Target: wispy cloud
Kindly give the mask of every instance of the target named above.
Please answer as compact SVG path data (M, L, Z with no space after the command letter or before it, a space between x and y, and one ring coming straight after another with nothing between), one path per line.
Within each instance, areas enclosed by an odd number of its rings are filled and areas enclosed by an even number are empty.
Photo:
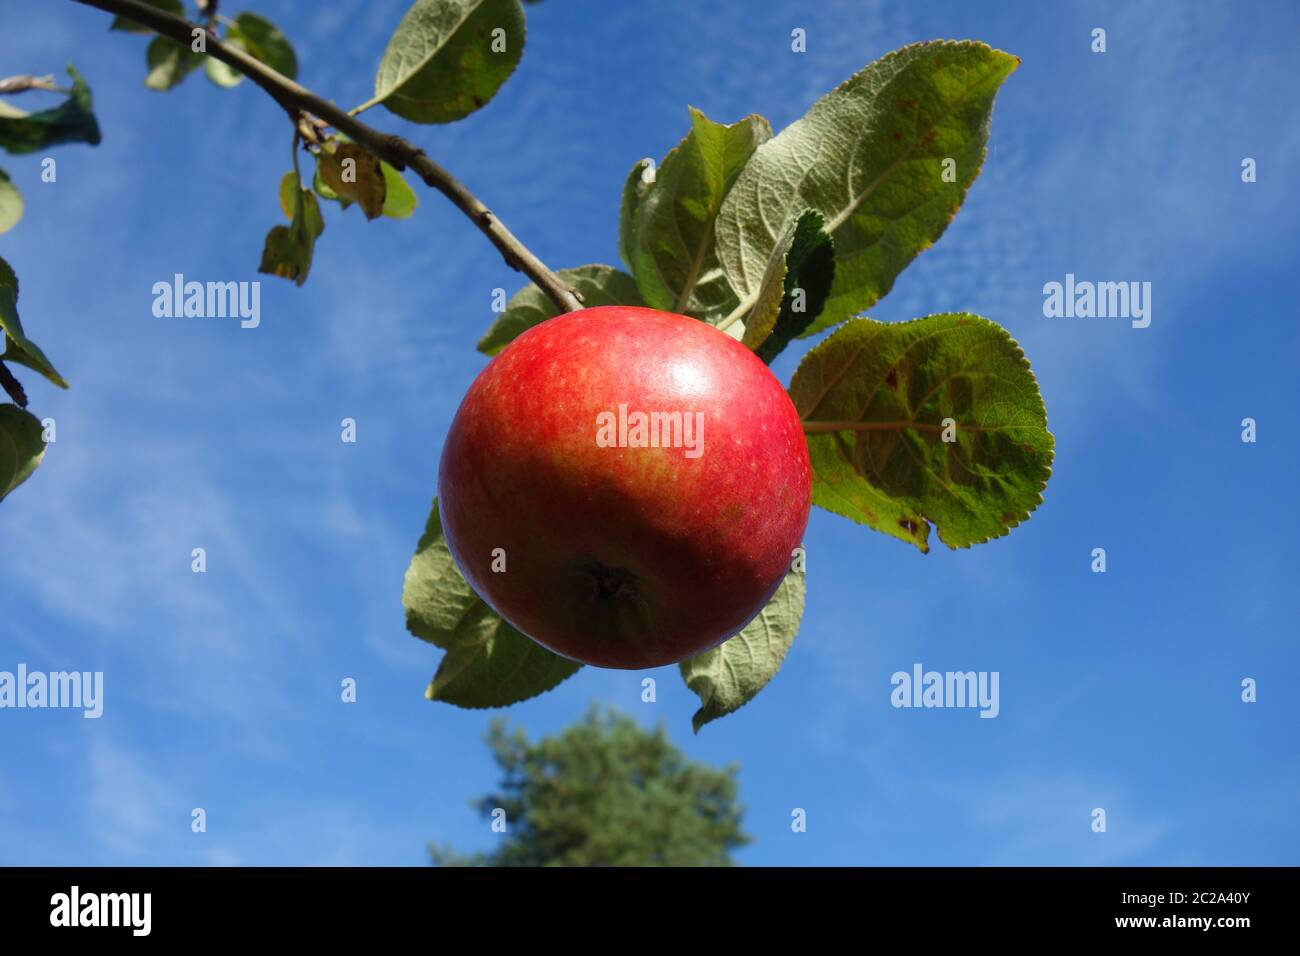
M91 738L89 748L87 813L90 832L103 845L132 859L146 858L157 852L157 843L171 829L187 828L188 813L181 812L175 792L166 778L148 765L135 751L102 737Z
M1161 840L1175 831L1171 822L1142 809L1117 783L1075 773L1011 773L972 783L966 780L950 788L950 800L967 808L975 824L985 830L992 840L987 863L994 865L1119 865L1150 861ZM1099 808L1106 812L1106 832L1092 832L1092 812Z

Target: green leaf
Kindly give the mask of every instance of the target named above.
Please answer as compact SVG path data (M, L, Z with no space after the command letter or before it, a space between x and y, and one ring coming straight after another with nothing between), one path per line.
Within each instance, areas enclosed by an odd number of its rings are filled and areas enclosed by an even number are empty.
M291 219L290 226L276 225L267 235L258 272L273 274L290 279L300 286L304 284L310 271L315 241L324 230L324 223L316 197L312 192L300 188L297 173L291 172L281 179L279 194L281 207Z
M21 193L4 170L0 168L0 235L8 231L18 223L23 215L24 205Z
M409 218L418 205L418 197L406 181L402 173L388 163L381 161L381 166L386 185L386 191L383 209L383 215L390 218L399 219Z
M777 672L797 634L804 608L806 586L804 573L792 570L787 574L774 595L756 617L738 634L717 647L681 662L679 669L687 685L701 700L701 706L692 717L692 724L696 734L705 724L733 712L752 700Z
M297 172L291 170L283 176L280 182L277 195L280 207L286 219L291 221L297 216L300 186Z
M16 274L10 265L0 256L0 286L11 286L14 291L14 298L17 299L19 286Z
M294 48L281 30L266 18L256 14L246 12L238 14L229 30L228 39L237 41L252 56L289 79L296 79L298 66Z
M742 342L768 364L819 316L831 288L835 269L833 239L823 230L824 220L818 212L808 211L801 216L774 250L755 305L746 320Z
M448 703L463 708L505 707L550 690L578 671L582 665L556 655L512 628L483 604L469 614L469 626L477 635L476 644L448 649L424 694L426 699Z
M109 29L114 30L140 34L147 34L153 32L151 28L142 25L126 17L118 15L114 18ZM180 17L185 16L181 0L143 0L147 5L152 6L172 15Z
M510 626L478 597L456 567L445 540L435 499L423 534L404 578L403 601L410 633L447 651L424 696L468 708L504 707L548 691L576 672L582 665L553 654Z
M165 92L180 84L192 72L208 59L206 54L194 52L189 45L182 45L167 37L157 35L150 43L146 51L146 57L148 72L144 81L147 88L159 92Z
M401 20L384 53L376 77L373 103L380 103L397 115L418 123L445 123L455 121L484 106L514 71L522 54L525 37L525 19L519 0L416 0Z
M243 81L243 74L224 62L210 55L206 55L203 60L203 66L206 77L216 85L225 88L231 88ZM242 50L246 50L245 44L232 33L225 38L225 44L230 47Z
M331 194L342 202L350 203L355 202L361 207L367 220L373 220L381 215L386 204L387 180L378 157L354 142L337 142L332 150L322 149L317 158L317 176Z
M622 195L620 214L619 249L621 259L629 269L633 268L634 229L636 212L641 199L654 182L654 161L646 157L635 164L627 177Z
M1054 442L1047 428L1045 407L1024 353L1003 328L979 316L955 312L890 325L863 318L849 322L807 354L794 376L789 391L806 429L814 474L813 503L928 550L929 524L949 548L967 547L1005 534L1038 507L1051 469Z
M872 306L891 289L896 276L920 253L940 237L961 204L985 157L992 104L1000 84L1018 66L1018 58L976 42L933 41L900 48L866 67L813 105L807 114L757 150L738 177L718 214L717 231L721 264L741 301L735 314L744 314L756 301L774 248L805 208L822 212L835 242L836 267L833 287L822 314L803 334L814 334ZM955 161L954 182L945 182L945 158Z
M41 423L34 416L12 404L0 404L0 500L2 500L29 477L42 461L46 450Z
M238 85L243 79L243 75L225 63L208 55L204 60L203 65L205 76L216 85L225 88L230 88ZM234 46L232 41L229 45Z
M477 345L478 351L494 356L524 331L559 314L559 310L546 294L534 284L530 283L509 299L505 309ZM566 280L582 295L584 307L621 304L626 305L644 305L633 278L609 265L593 264L569 269L558 270L557 274Z
M642 193L634 211L634 221L627 247L634 275L645 301L651 306L714 321L728 314L738 301L720 266L714 238L715 220L729 189L757 147L771 137L771 128L766 119L754 115L728 126L712 122L701 111L691 108L692 129L685 138L659 165L653 184Z
M92 110L92 96L89 87L75 68L69 65L68 72L73 79L72 91L64 102L52 109L17 115L7 112L0 116L0 147L14 154L32 153L59 144L78 142L98 145L101 140L100 130Z
M3 330L6 347L0 358L5 361L26 366L40 373L58 387L66 389L69 385L56 370L40 348L26 337L16 307L18 291L15 277L13 284L6 281L0 281L0 330ZM6 279L5 274L14 275L5 263L0 273L0 280Z

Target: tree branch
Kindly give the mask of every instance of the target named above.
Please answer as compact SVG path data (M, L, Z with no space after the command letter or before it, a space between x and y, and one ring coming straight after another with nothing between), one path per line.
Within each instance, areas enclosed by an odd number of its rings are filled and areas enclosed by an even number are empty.
M307 113L320 118L399 170L411 168L426 184L442 193L476 225L502 254L507 264L531 278L563 312L583 308L579 294L529 250L466 186L417 147L400 136L379 132L239 49L226 45L210 31L205 39L207 53L245 75L285 109L296 128L300 113ZM80 3L129 18L187 47L192 43L193 31L204 28L137 0L75 0Z

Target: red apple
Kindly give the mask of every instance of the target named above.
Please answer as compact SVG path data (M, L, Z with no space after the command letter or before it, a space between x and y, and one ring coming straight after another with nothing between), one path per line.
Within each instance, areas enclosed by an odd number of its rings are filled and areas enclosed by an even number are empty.
M495 358L473 382L451 426L441 458L438 499L444 534L456 563L477 593L515 628L560 655L588 664L616 668L647 668L680 661L731 638L756 616L783 580L806 527L811 498L811 468L800 418L781 384L748 348L700 320L645 308L610 305L562 315L527 330Z

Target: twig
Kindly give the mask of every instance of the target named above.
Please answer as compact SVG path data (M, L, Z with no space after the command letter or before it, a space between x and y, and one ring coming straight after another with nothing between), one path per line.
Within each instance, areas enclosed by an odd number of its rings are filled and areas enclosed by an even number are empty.
M18 75L0 79L0 94L10 94L28 91L28 90L61 91L55 82L53 75L39 77L31 75Z
M563 312L582 309L581 297L517 238L467 187L420 149L400 136L382 133L350 116L347 112L286 77L236 47L228 46L210 32L205 38L207 53L242 73L271 96L287 112L296 129L302 112L322 119L399 170L410 168L430 187L442 193L476 225L502 254L507 264L531 278ZM203 28L138 0L74 0L82 4L126 17L188 47L195 31Z

